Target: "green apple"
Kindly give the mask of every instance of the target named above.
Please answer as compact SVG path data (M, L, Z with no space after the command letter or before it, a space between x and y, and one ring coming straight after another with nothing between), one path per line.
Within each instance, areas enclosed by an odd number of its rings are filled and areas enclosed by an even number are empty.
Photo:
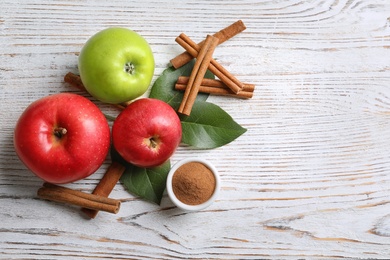
M155 65L153 53L147 41L139 34L131 30L124 28L108 28L97 33L88 40L83 47L80 53L78 66L81 79L87 91L93 96L102 102L114 104L132 100L144 94L150 85L154 72Z

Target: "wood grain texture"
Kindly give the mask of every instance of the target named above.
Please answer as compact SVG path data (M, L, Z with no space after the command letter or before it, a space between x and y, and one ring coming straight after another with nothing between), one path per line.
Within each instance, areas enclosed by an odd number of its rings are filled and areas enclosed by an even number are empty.
M183 258L214 259L305 259L355 258L387 259L390 255L390 108L390 2L386 0L334 0L190 1L147 1L131 2L123 0L99 1L2 0L0 4L0 143L0 259L179 259ZM77 56L84 43L91 35L104 28L112 26L128 27L142 34L150 43L155 54L156 64L154 79L166 68L170 59L183 51L173 40L183 31L197 42L239 19L248 27L244 32L219 46L213 57L242 81L256 84L255 96L248 101L226 97L211 97L210 101L219 105L248 130L243 136L226 146L218 149L202 151L181 147L173 157L172 162L194 155L209 158L221 173L222 189L219 199L206 210L192 214L179 211L165 196L161 206L152 205L127 193L121 185L116 185L111 197L122 200L121 210L117 215L101 214L94 220L83 219L80 209L37 199L36 192L43 182L31 174L16 157L12 142L13 128L18 117L29 103L48 94L69 91L85 95L62 82L66 72L77 72ZM92 191L109 165L109 159L98 172L87 179L68 185L76 189ZM106 113L115 115L117 110L91 99Z

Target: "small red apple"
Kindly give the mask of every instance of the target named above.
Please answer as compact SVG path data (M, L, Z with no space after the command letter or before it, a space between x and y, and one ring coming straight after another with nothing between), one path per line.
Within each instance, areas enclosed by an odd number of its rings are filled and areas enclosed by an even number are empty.
M180 143L182 135L182 131L180 119L173 108L161 100L149 98L142 98L133 102L120 113L114 122L112 129L112 135L114 148L126 161L139 167L152 167L160 165L170 158Z
M16 125L14 132L14 144L16 152L23 163L36 175L47 182L60 184L72 182L85 178L95 172L103 163L108 153L110 144L110 131L109 126L105 117L97 106L89 100L79 95L68 93L61 93L42 98L34 102L27 107L20 117Z

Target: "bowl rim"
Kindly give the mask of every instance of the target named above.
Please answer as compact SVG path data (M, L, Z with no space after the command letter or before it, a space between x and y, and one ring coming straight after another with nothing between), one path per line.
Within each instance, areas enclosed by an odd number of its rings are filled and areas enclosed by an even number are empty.
M220 185L220 178L219 174L217 170L212 163L205 159L196 157L186 158L181 160L174 164L174 165L170 170L168 174L167 179L166 187L168 195L172 202L178 207L184 210L189 211L198 211L208 207L212 204L219 195ZM206 201L200 204L196 205L189 205L184 203L177 198L173 191L172 182L173 176L177 169L181 166L190 162L197 162L203 164L210 169L214 176L216 181L214 192L210 198Z

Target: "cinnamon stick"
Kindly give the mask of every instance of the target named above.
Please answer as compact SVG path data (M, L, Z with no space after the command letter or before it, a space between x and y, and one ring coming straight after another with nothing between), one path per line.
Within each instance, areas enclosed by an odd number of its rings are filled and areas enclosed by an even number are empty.
M75 74L71 72L68 72L64 77L64 81L72 86L77 88L82 91L88 92L83 84L80 76ZM122 110L126 107L131 103L131 101L127 101L119 104L115 104L113 105Z
M92 194L105 197L108 197L125 170L125 166L124 166L118 162L114 161L112 163L107 170L103 177L95 188ZM91 218L95 218L98 213L99 209L92 209L85 207L81 209L87 216Z
M81 80L81 77L73 73L69 72L64 76L64 81L77 88L82 91L88 92L87 91L83 84Z
M218 45L221 44L246 29L246 27L242 21L243 20L239 20L234 23L214 34L213 36L218 38L219 40ZM193 57L188 51L186 51L178 55L170 61L174 68L178 68L184 65L194 58ZM205 42L203 41L197 44L199 45L200 47Z
M58 202L66 203L94 210L99 210L117 214L116 213L119 211L120 205L120 201L113 199L96 195L86 193L68 188L59 186L54 184L44 183L43 187L38 190L37 194L40 198Z
M199 88L199 92L212 94L217 95L230 96L240 98L252 98L255 87L255 85L253 84L244 83L244 87L241 91L237 93L233 93L221 80L203 78L201 84ZM189 79L190 77L180 76L177 81L175 85L175 89L181 91L186 90Z
M237 93L242 89L243 85L243 83L241 82L228 71L221 65L216 61L213 59L211 59L208 69L216 76L228 86L232 91L232 92ZM178 37L176 38L176 42L189 52L193 57L197 57L199 53L200 49L199 45L192 41L188 36L183 33Z
M225 89L230 90L223 82L217 79L205 78L203 78L201 84L201 85L211 87L221 88ZM253 84L247 83L243 83L243 86L242 91L254 92L255 88L255 85ZM187 85L189 80L189 77L185 76L179 76L176 82L176 84L182 84Z
M196 62L191 73L187 87L185 91L183 99L178 110L179 113L187 115L190 115L191 110L196 98L202 79L203 79L212 58L212 55L218 43L218 38L208 35L198 54Z

